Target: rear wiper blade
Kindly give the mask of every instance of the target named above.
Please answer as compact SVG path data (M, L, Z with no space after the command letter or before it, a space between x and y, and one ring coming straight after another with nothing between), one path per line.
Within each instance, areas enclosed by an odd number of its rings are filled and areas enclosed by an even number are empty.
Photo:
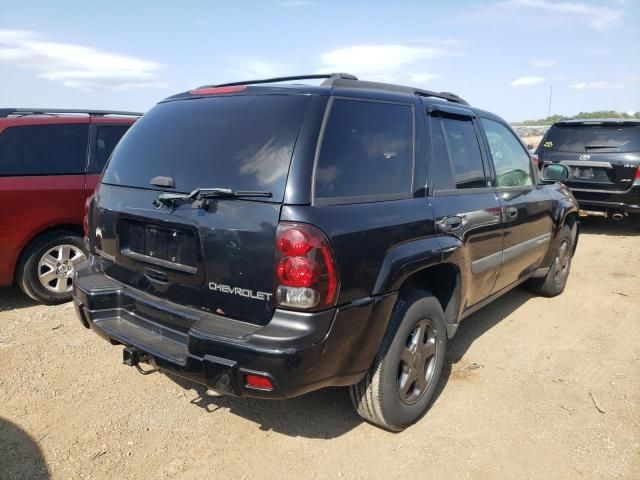
M619 148L618 146L606 145L587 145L583 148L585 148L585 150L596 149L615 148Z
M272 196L272 193L267 191L239 191L229 188L217 188L197 188L187 194L169 193L164 193L158 196L153 202L154 206L158 207L162 205L170 206L178 204L199 201L211 198L229 198L262 197L268 198Z

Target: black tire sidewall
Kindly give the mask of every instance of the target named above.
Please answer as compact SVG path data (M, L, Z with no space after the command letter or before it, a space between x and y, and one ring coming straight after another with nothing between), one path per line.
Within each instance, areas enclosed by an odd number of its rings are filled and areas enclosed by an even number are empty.
M72 292L62 293L51 292L45 288L39 280L38 269L39 262L43 254L48 250L58 245L69 244L81 249L87 257L83 239L79 236L66 232L60 232L47 235L35 241L28 249L25 253L20 263L17 277L19 285L26 294L35 300L47 304L56 304L66 302L71 300Z
M436 298L426 293L427 295L414 301L403 311L399 311L394 314L403 316L382 362L380 376L380 395L383 400L381 405L383 417L388 424L403 429L417 421L427 410L437 388L445 360L447 335L443 312L440 304ZM432 381L423 395L418 401L410 405L403 402L400 398L397 385L397 377L400 358L406 340L418 322L426 318L431 320L437 332L436 343L437 343L436 356Z
M564 289L569 278L573 255L573 242L571 229L565 225L562 229L559 235L552 265L548 275L551 275L550 282L552 284L554 292L561 293ZM556 259L561 246L565 238L568 242L569 254L567 269L567 273L560 282L556 276Z

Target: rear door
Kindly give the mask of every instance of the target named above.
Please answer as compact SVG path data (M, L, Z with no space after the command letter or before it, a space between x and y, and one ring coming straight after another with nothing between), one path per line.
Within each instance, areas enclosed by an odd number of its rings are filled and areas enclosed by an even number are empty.
M27 242L36 234L51 226L62 224L82 225L84 201L84 176L89 129L88 118L36 118L6 119L6 127L0 131L0 250L4 262L3 271L11 276L18 255ZM7 278L0 278L0 283L6 283Z
M430 120L432 139L432 154L428 163L430 180L431 201L436 223L441 233L441 242L445 251L449 247L454 250L461 243L463 248L456 250L460 258L452 259L465 271L460 275L464 282L464 308L474 305L489 296L493 289L502 261L503 229L501 215L501 205L491 184L490 169L480 144L480 134L475 115L471 110L455 107L439 106L431 109Z
M640 162L640 122L610 122L586 121L559 123L552 126L538 148L539 159L545 163L563 163L569 167L571 175L569 181L565 182L573 191L592 190L607 192L623 192L631 188Z
M537 179L529 154L510 128L495 119L481 118L481 124L483 128L493 168L493 182L501 205L504 222L503 257L502 267L493 290L498 291L514 283L539 266L550 245L553 225L551 199L542 185L538 185Z
M275 238L290 162L309 99L307 95L257 95L243 94L198 97L161 103L138 120L116 148L106 169L96 198L97 216L93 220L95 248L108 275L132 287L173 302L251 322L265 323L272 317L275 268ZM235 190L269 192L269 197L211 199L207 201L185 201L170 205L154 205L154 201L163 193L188 193L198 188L230 188Z

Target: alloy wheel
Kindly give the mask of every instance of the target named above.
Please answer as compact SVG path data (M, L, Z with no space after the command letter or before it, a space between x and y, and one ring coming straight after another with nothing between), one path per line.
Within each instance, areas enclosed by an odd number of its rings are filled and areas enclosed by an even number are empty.
M407 404L414 404L420 399L433 381L437 349L437 331L432 321L428 319L423 319L418 322L409 334L402 352L398 372L398 393L402 401Z
M51 248L43 254L38 263L38 278L43 287L52 292L57 293L69 293L72 289L72 282L73 274L78 265L85 261L86 257L83 251L75 245L63 244Z

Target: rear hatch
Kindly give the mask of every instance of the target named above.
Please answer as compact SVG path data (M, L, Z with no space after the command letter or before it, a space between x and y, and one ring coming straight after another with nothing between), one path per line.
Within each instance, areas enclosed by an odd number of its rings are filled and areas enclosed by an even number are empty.
M543 139L537 151L540 161L547 163L563 163L570 169L570 178L567 184L570 188L607 191L626 191L632 186L640 161L640 122L608 121L586 121L582 122L570 122L554 124Z
M116 148L105 171L95 202L92 221L93 245L106 274L123 283L173 302L247 321L264 324L271 318L274 306L273 298L275 238L286 181L297 136L302 123L309 97L304 95L245 95L219 95L166 101L157 105L133 126ZM158 202L162 194L186 194L200 188L227 189L258 192L263 196L233 196L229 194L200 200L188 199Z

